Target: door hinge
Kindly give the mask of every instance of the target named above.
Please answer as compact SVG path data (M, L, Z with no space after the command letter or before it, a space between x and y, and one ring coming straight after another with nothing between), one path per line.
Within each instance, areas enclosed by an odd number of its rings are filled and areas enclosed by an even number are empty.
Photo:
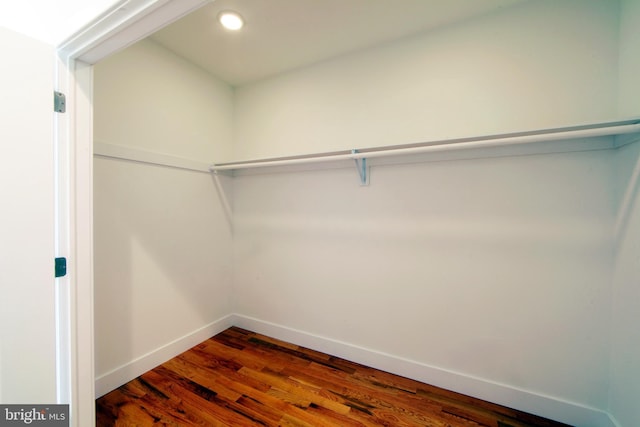
M59 258L55 258L55 276L56 278L65 276L67 272L67 262L66 258L62 257L57 257Z
M66 112L66 98L64 94L60 92L54 91L54 110L55 112L64 113Z

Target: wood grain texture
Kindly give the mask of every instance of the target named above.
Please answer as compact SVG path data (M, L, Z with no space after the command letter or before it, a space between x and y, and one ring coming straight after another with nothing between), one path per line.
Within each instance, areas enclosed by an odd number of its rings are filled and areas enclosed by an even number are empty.
M97 426L310 426L341 426L366 427L370 426L489 427L559 427L565 425L398 376L242 329L232 327L96 400Z

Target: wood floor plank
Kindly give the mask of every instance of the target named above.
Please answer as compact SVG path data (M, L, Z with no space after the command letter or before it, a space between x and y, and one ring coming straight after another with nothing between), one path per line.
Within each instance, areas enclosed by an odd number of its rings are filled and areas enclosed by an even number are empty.
M274 388L289 394L318 405L341 414L348 413L350 408L342 403L326 398L311 390L286 378L277 376L272 373L259 372L244 367L239 371L246 375L270 384Z
M426 427L561 427L566 425L395 375L233 326L102 397L96 401L96 423L97 427L118 426L217 426L378 427Z
M433 414L441 412L441 406L427 399L421 399L412 392L389 387L383 384L365 382L361 383L350 382L343 378L330 377L324 378L303 372L287 370L286 372L295 378L301 377L303 380L320 385L326 390L345 399L347 405L364 412L370 411L378 407L393 408L403 414L411 412L416 413L423 413L427 411Z
M233 401L239 398L241 395L217 382L212 372L187 361L178 356L162 365L175 372L187 378L212 390L217 394L224 397L229 400Z

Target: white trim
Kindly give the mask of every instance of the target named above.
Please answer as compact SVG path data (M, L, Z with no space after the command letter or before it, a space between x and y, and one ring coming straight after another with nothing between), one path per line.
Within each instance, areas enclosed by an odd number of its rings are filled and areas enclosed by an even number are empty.
M239 314L230 314L131 361L101 376L96 379L96 393L98 397L107 393L200 343L232 326L236 326L262 334L402 376L537 415L581 427L620 427L613 417L604 411L571 402L456 372L451 371L375 350L361 347L340 341Z
M234 322L235 315L227 315L167 344L145 354L115 369L96 378L96 396L99 397L113 390L172 358L232 326Z
M608 413L594 408L498 383L457 372L451 371L375 350L361 347L340 341L235 313L233 325L252 331L382 370L485 400L505 406L577 426L586 427L617 427Z
M122 0L59 46L59 57L68 67L61 70L60 81L69 80L69 92L67 96L68 113L62 118L61 126L68 125L69 155L69 240L70 250L69 254L71 357L71 425L87 427L95 424L94 406L95 390L93 363L93 322L92 175L92 132L91 65L140 39L197 8L206 4L207 0ZM454 383L459 380L463 384L478 384L481 390L512 392L510 388L444 371L392 356L243 316L232 316L223 318L229 321L236 318L240 325L255 325L250 329L264 328L264 333L334 354L347 356L352 355L357 359L399 373L416 371L419 379L423 377L443 378ZM540 400L545 411L555 408L569 413L572 407L575 411L571 423L577 425L611 427L611 423L596 424L582 420L603 418L612 419L604 413L594 409L521 392L525 403ZM128 369L138 369L163 353L165 347L180 346L186 344L181 339L162 348L142 359L127 364ZM74 62L82 59L86 64ZM101 381L107 381L107 377L101 377ZM453 389L460 389L453 383Z
M56 280L57 374L57 399L59 403L69 403L71 426L90 426L95 424L93 329L93 292L92 225L93 221L92 206L92 158L91 154L92 124L92 67L59 53L56 65L57 88L65 93L67 98L67 113L55 115L56 128L54 133L56 149L56 256L66 256L68 261L67 275Z
M70 131L69 141L70 169L69 203L70 223L70 246L68 266L68 274L70 279L71 309L70 321L72 353L72 389L71 412L72 426L92 426L95 422L94 362L93 281L93 168L91 143L93 131L92 118L92 87L93 70L91 65L70 59L69 66L73 76L67 98L67 109Z
M108 56L142 39L168 24L207 4L209 0L121 0L104 12L85 27L65 41L58 48L67 55L93 65Z
M94 144L94 156L113 158L149 164L158 165L201 172L209 173L209 164L204 162L200 162L170 155L141 149L111 144L95 141Z
M68 128L66 119L60 114L54 114L54 146L55 192L55 257L68 257L70 249L70 212L69 189L71 177ZM70 291L71 287L70 274L56 279L55 283L56 337L56 368L57 404L70 404L72 399L71 374L72 357L71 352L71 333L70 329L71 301ZM67 66L59 56L55 63L55 72L54 89L63 93L69 93L68 81L59 77Z
M57 335L58 356L62 365L68 361L70 369L66 374L60 364L57 369L59 399L71 401L70 426L86 427L95 426L94 320L93 313L93 211L93 145L92 64L129 45L186 14L206 4L208 0L121 0L58 46L57 83L59 88L67 87L67 113L59 116L56 122L58 127L54 132L56 144L66 148L66 160L58 156L58 179L67 180L68 185L66 199L60 200L57 223L60 232L68 234L58 238L57 250L68 249L68 291L66 308L68 312L68 333L65 338L64 333ZM60 310L64 309L64 295L58 295L56 302ZM65 314L59 312L57 320L63 328ZM64 356L65 346L69 353Z

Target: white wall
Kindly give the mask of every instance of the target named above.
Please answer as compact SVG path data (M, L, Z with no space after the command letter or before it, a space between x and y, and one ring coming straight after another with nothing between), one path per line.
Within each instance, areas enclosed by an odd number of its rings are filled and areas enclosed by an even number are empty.
M242 174L234 179L234 284L236 312L252 318L530 392L602 410L608 409L612 255L611 228L615 218L611 151L451 161L375 168L370 188L359 188L354 170L307 171L300 173ZM516 131L606 120L640 111L627 103L623 85L633 85L631 74L618 73L618 49L634 45L619 27L619 2L598 0L582 1L534 1L430 33L319 64L236 89L234 159L248 159ZM634 61L632 53L619 63Z
M54 289L54 209L53 116L52 105L54 48L46 44L0 27L0 51L2 55L0 74L4 87L0 113L2 120L0 135L4 151L0 159L0 198L2 205L0 212L0 293L0 403L56 403Z
M616 174L615 189L618 196L618 208L616 224L616 258L613 285L614 296L613 301L611 381L611 395L610 410L622 427L640 425L640 409L637 404L640 393L640 330L638 326L640 307L640 141L620 149L616 154Z
M616 239L615 256L615 266L613 278L613 305L612 314L610 412L622 427L640 425L640 409L636 403L640 394L640 335L638 327L640 308L640 264L638 256L640 252L640 198L638 194L640 190L640 141L617 150L615 161L615 178L613 192L617 196L616 205L617 210L614 231ZM624 117L640 117L640 85L637 80L640 73L640 0L620 0L620 25L619 72L619 116Z
M68 402L68 395L56 393L55 318L55 285L53 277L54 230L54 134L52 104L52 91L54 87L54 63L56 43L75 32L116 1L114 0L67 0L52 2L45 0L31 0L27 2L0 2L0 42L3 58L0 65L0 75L5 84L0 137L7 145L4 156L0 160L3 185L0 191L4 205L0 211L3 261L0 276L2 295L0 314L0 403L39 403ZM76 260L70 259L70 271L76 271ZM62 372L61 383L72 381ZM72 410L72 416L77 416L78 408ZM84 270L91 267L83 264L79 269ZM80 413L93 413L91 409ZM61 206L62 211L70 206Z
M598 0L546 0L526 3L412 38L323 63L237 89L234 157L238 159L286 155L506 132L558 126L609 119L616 115L617 98L618 2Z
M95 66L96 82L94 87L96 99L94 106L95 125L95 138L98 142L152 151L204 162L211 162L219 159L230 160L232 143L233 90L201 69L171 53L151 40L146 39L99 63Z
M607 151L423 163L373 168L371 187L359 187L354 169L238 176L234 180L235 255L234 280L237 313L437 367L596 408L607 407L611 253L609 234L612 204L608 193L611 155Z
M106 159L96 159L96 332L99 375L104 375L231 311L264 321L531 393L598 409L610 408L623 426L638 424L633 401L637 346L627 338L636 313L632 282L637 244L626 231L618 242L613 321L611 312L612 230L618 203L610 189L625 187L631 171L626 147L620 153L598 152L475 159L374 167L372 186L360 188L353 169L239 175L233 180L234 237L211 178L195 173ZM618 55L618 1L536 1L425 35L321 64L238 89L236 93L148 41L97 66L96 98L105 100L106 109L96 103L96 139L101 142L155 151L206 162L302 153L531 129L603 120L640 111L624 88L633 86L633 74L618 69L619 64L635 64L633 54ZM622 17L620 52L633 52L633 26ZM171 305L171 317L157 314ZM630 0L622 0L623 8L636 7ZM615 179L613 168L624 164Z
M638 75L640 75L640 1L636 0L620 0L620 35L619 58L619 115L622 117L636 117L640 116L640 84L638 84Z
M94 177L96 375L114 386L141 367L130 365L140 358L159 351L168 358L165 347L211 325L231 312L231 225L211 174L106 158L96 158ZM207 162L230 153L231 133L232 90L206 73L149 41L144 41L95 65L95 140L103 143L167 153L174 156ZM222 177L222 185L230 188Z

